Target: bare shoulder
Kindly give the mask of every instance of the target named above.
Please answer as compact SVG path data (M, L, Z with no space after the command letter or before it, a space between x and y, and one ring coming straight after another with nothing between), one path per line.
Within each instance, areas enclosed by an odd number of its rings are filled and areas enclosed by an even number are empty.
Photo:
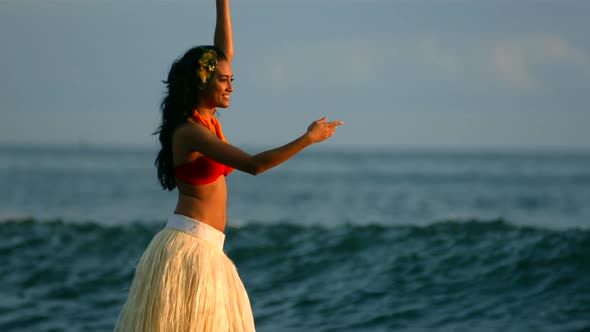
M209 130L201 125L189 120L183 123L176 128L173 134L173 139L175 140L184 141L188 140L193 141L206 140L209 135L211 134Z
M173 150L181 155L184 155L188 153L194 153L198 152L203 154L207 152L209 147L216 147L218 139L212 134L210 130L195 122L189 120L178 126L175 130L172 138Z

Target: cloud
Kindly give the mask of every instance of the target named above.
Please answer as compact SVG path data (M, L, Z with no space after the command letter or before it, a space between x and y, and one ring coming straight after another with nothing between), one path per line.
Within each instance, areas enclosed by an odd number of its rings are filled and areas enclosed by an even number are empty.
M533 90L540 84L537 80L533 78L530 72L530 65L527 61L527 59L518 45L498 45L494 51L494 59L496 68L501 76L509 82L511 86L520 89Z
M432 35L415 38L404 38L381 41L356 39L346 40L323 40L289 41L275 47L269 55L260 61L258 68L262 68L260 83L276 92L282 92L292 88L302 88L308 91L316 89L328 90L353 91L358 88L365 88L388 79L392 74L397 81L404 79L410 84L427 86L444 82L462 87L489 86L490 81L499 81L509 88L518 91L534 92L549 88L560 79L546 74L564 73L568 67L590 73L590 57L586 52L560 36L535 34L510 37L489 42L478 40L456 40Z
M397 73L414 69L414 77L422 75L440 75L432 73L432 69L455 73L460 67L461 62L456 51L437 38L428 37L415 40L400 40L388 42L357 39L335 40L290 41L280 45L275 45L273 50L269 52L267 57L260 58L258 65L262 70L261 83L266 86L270 84L273 91L279 92L289 88L305 86L309 88L318 87L325 88L331 85L337 88L354 89L371 85L372 80L378 77L382 78L389 73Z
M456 54L445 48L441 45L440 40L434 39L425 39L427 40L417 41L416 52L420 59L425 62L434 65L439 68L451 71L456 71L458 67L459 60L457 54Z
M543 57L547 59L554 59L558 61L563 61L572 64L590 68L590 61L588 56L579 50L575 48L566 41L562 39L552 36L546 36L536 40L537 46Z
M370 79L378 64L377 58L378 50L373 46L362 40L333 40L329 41L321 40L316 41L294 42L286 43L275 48L269 56L261 59L259 64L263 69L263 78L266 82L271 84L274 91L280 91L288 87L303 86L311 87L316 85L324 87L332 85L356 87L365 85Z
M533 36L516 37L496 42L493 48L493 61L496 71L502 79L508 82L513 88L533 91L544 86L539 74L535 72L535 68L539 68L545 66L557 63L568 64L576 66L585 70L590 70L590 59L588 55L576 48L567 41L556 36L550 35L539 35Z

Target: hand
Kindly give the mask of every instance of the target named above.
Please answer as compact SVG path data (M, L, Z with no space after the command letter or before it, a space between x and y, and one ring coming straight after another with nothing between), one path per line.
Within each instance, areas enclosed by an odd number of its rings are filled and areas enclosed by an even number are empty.
M308 128L307 133L311 139L312 143L317 143L322 141L332 136L334 133L337 127L344 123L340 121L327 122L327 118L323 117L322 119L314 121Z

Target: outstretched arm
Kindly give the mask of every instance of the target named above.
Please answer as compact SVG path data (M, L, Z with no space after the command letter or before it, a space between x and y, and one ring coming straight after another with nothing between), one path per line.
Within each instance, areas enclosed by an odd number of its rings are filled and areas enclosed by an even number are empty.
M309 126L306 133L300 137L289 143L274 149L263 152L255 155L251 155L229 144L224 143L205 127L195 124L186 126L177 130L177 135L180 135L179 139L183 142L184 148L189 151L197 151L220 163L254 175L259 174L282 163L308 146L325 140L333 135L337 127L343 123L339 121L327 122L325 117L316 121Z
M229 62L232 60L234 51L233 48L233 41L231 21L230 13L229 0L216 0L216 23L214 39L214 45L220 49L224 52Z

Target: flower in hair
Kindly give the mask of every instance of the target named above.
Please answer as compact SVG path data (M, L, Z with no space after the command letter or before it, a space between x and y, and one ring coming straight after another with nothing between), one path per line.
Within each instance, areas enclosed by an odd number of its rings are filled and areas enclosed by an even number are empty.
M199 60L199 65L198 74L201 80L201 87L204 88L207 86L212 74L215 70L217 65L217 52L213 49L204 49L203 53Z

